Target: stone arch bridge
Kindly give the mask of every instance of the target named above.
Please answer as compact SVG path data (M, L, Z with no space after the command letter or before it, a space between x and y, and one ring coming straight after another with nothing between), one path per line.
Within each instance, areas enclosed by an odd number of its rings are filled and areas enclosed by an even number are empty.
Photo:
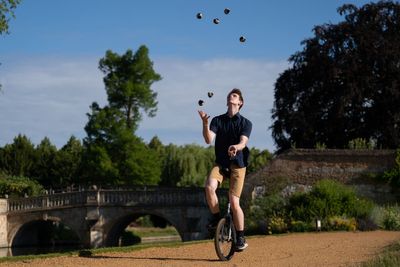
M203 188L177 188L141 187L141 188L97 190L71 192L51 194L43 196L14 199L0 199L0 247L37 246L41 242L38 237L41 233L46 232L50 224L61 223L73 231L79 239L81 246L89 248L111 246L117 246L119 238L128 224L143 215L154 215L164 219L177 229L182 241L197 240L207 238L208 233L205 227L209 217L209 212L206 202Z

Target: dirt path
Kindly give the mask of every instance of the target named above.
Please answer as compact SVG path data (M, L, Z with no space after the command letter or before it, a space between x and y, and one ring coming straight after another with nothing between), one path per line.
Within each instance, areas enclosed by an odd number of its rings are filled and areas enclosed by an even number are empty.
M232 260L228 262L221 262L217 260L212 241L203 243L185 245L177 247L165 248L150 248L142 250L122 253L106 253L88 258L74 256L1 263L0 266L76 266L91 267L116 266L120 267L131 266L139 267L144 266L202 266L206 267L213 266L281 266L346 266L350 264L364 261L371 258L388 244L400 240L400 232L373 231L375 232L360 232L354 233L346 232L313 233L280 235L276 236L254 237L248 239L249 247L245 252L235 254Z

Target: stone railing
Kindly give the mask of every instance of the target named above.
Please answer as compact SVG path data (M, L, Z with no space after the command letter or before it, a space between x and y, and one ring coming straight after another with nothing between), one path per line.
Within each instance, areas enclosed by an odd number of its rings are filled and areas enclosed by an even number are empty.
M103 206L109 205L140 206L164 206L179 205L202 206L206 205L204 194L204 189L200 188L166 188L160 189L152 188L145 190L103 190L99 192L100 194L99 204Z
M31 210L38 210L56 208L71 206L82 205L86 204L87 200L87 196L89 192L72 192L70 193L61 193L36 197L20 198L12 199L8 199L8 212L13 212Z
M18 212L40 210L56 209L69 207L86 206L139 206L143 207L160 206L205 206L206 204L204 192L204 188L170 188L148 187L141 188L119 189L103 189L87 191L60 193L36 197L1 199L6 201L4 210L8 212ZM223 189L219 194L223 194Z

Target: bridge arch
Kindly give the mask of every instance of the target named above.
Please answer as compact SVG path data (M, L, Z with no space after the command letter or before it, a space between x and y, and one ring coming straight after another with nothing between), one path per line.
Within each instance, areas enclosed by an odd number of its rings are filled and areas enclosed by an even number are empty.
M71 228L58 220L33 219L25 222L19 228L15 230L14 234L11 239L11 247L41 247L46 246L48 247L60 245L76 245L82 243L80 239L78 234ZM66 238L65 234L68 234L67 239L59 239L63 237L59 235L63 233L65 238Z
M178 225L174 224L173 220L164 214L160 213L156 211L131 211L131 212L118 217L114 219L103 225L104 234L105 236L105 240L104 244L106 247L115 246L119 246L119 239L128 225L132 222L141 217L147 215L153 215L163 219L170 224L176 229L180 236L182 241L183 235L182 231Z

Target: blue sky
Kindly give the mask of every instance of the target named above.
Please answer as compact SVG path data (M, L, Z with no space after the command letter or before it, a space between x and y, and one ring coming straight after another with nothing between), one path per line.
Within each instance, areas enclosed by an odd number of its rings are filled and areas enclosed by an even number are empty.
M60 149L72 135L81 139L86 136L84 128L91 103L95 101L102 105L107 104L102 74L98 69L98 62L108 49L123 54L128 49L136 51L140 45L148 46L155 70L164 78L151 87L158 93L158 112L155 118L144 117L136 133L147 142L156 134L165 145L171 143L181 145L193 143L203 145L197 101L202 98L205 102L203 109L212 116L226 112L225 96L233 87L242 88L246 104L240 112L254 123L249 146L274 152L275 148L270 131L274 84L279 75L289 66L287 60L294 53L302 49L301 41L312 36L312 27L326 23L336 23L344 19L335 10L343 4L350 3L359 7L372 1L312 0L145 0L23 0L16 12L16 18L10 21L11 34L0 36L0 82L3 86L0 96L0 146L13 142L13 138L19 134L25 134L36 145L46 136ZM195 19L198 12L203 12L203 20ZM207 91L214 91L214 98L207 98ZM216 25L211 22L215 18L220 18L220 24ZM238 42L241 35L248 40L244 43ZM229 15L224 14L225 7L231 10Z

